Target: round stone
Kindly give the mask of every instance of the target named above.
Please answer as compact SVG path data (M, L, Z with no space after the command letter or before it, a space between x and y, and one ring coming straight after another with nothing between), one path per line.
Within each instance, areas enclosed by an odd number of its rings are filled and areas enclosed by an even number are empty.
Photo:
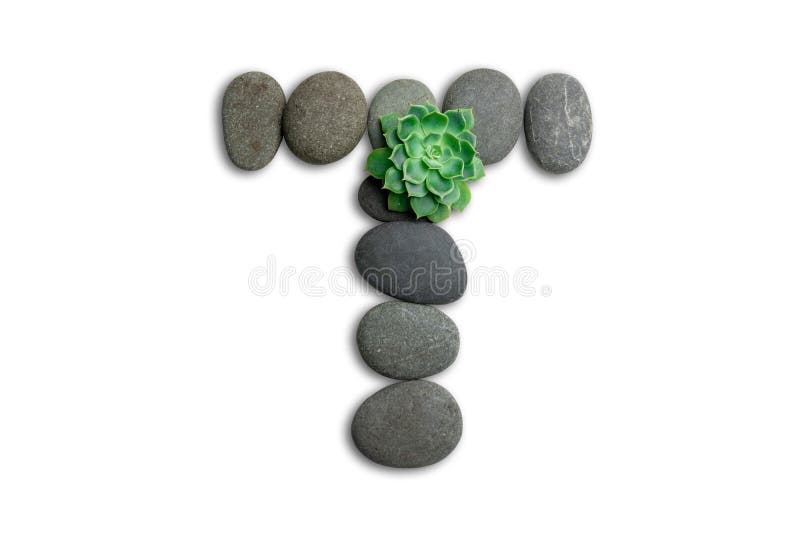
M589 101L585 91L578 80L566 74L557 73L544 76L533 86L526 100L524 116L524 128L528 150L546 171L559 174L568 172L578 167L586 157L590 147L592 138L592 116Z
M483 163L490 164L500 161L513 149L519 137L523 116L521 96L515 84L503 73L490 69L476 69L468 72L459 77L448 89L444 101L444 110L472 108L475 121L473 132L477 138L476 148Z
M283 117L283 133L289 148L297 157L306 162L314 164L322 164L334 162L342 158L354 149L363 135L366 127L367 106L365 96L355 81L342 73L330 71L316 74L303 81L294 91L287 102Z
M462 416L457 402L444 387L428 381L417 380L396 383L380 390L365 400L354 416L351 431L356 447L370 460L385 466L403 468L421 467L433 464L443 459L458 445L462 432Z
M362 319L357 330L357 344L362 357L369 367L378 373L393 379L407 380L424 378L441 372L453 363L459 350L459 334L457 326L446 314L431 306L394 301L390 301L378 305L369 310Z
M281 143L281 122L285 104L284 92L276 80L262 72L247 72L235 78L228 86L224 94L222 106L223 136L226 149L231 161L238 167L245 170L258 170L267 165L274 157Z
M458 248L449 234L438 225L399 221L384 223L368 231L358 242L355 252L355 263L359 272L369 284L385 294L404 301L421 304L444 304L452 302L461 297L466 289L467 275L465 264Z
M370 142L373 148L379 148L387 146L380 123L380 116L391 113L397 113L403 115L407 114L408 108L415 103L421 105L427 103L435 104L435 97L428 87L421 82L410 79L400 79L391 82L382 87L375 95L369 107L367 129Z
M388 209L388 190L382 189L382 180L369 176L361 184L358 191L358 201L360 206L367 214L375 219L383 222L400 221L416 221L414 211L402 212L393 212ZM427 221L427 217L419 221Z

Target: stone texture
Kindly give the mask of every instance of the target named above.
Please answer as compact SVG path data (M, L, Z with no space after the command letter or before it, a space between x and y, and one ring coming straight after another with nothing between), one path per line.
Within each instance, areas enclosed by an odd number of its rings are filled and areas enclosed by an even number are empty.
M394 301L390 301L378 305L369 310L360 322L357 331L357 344L361 355L367 365L378 373L393 379L407 380L424 378L441 372L453 363L459 350L459 334L457 326L446 314L431 306Z
M389 210L387 206L388 198L388 191L382 188L382 181L368 176L361 184L358 191L358 201L360 206L367 214L375 219L383 222L402 221L416 221L414 211L402 212L394 212ZM424 217L420 222L429 220Z
M572 76L558 73L547 75L538 80L529 93L525 105L524 128L528 150L546 171L558 174L568 172L576 168L583 162L591 145L592 133L592 116L588 98L580 82Z
M228 155L236 166L245 170L258 170L267 165L274 157L282 141L281 124L285 103L284 93L278 82L268 75L260 72L247 72L235 78L228 86L223 96L222 111L224 141Z
M443 459L458 445L462 432L462 416L457 402L446 389L432 382L418 380L397 383L380 390L365 400L355 414L351 429L353 439L357 448L370 460L386 466L404 468L421 467L433 464Z
M421 82L410 79L400 79L391 82L382 87L375 95L369 107L367 127L369 139L373 148L378 148L386 146L379 118L383 115L391 113L398 113L404 116L412 104L436 103L435 97L428 87Z
M380 291L397 299L420 304L444 304L455 301L463 295L467 282L467 273L461 254L450 235L437 225L398 221L384 223L368 231L358 242L355 252L355 261L357 269L367 282Z
M283 133L289 148L297 157L306 162L314 164L322 164L334 162L342 158L354 149L363 135L366 127L367 108L365 96L355 81L342 73L330 71L316 74L303 81L294 91L287 102L283 117Z
M519 138L523 117L521 96L515 84L503 73L490 69L476 69L463 74L451 85L446 94L443 105L445 110L464 108L472 108L475 119L475 126L473 131L477 138L476 148L483 163L488 165L502 160L513 148Z

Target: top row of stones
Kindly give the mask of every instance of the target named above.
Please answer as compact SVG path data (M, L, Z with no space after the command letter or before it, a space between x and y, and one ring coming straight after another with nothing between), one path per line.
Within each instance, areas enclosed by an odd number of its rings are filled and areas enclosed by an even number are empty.
M378 91L368 109L365 96L355 81L341 73L331 71L316 74L302 81L287 101L279 84L270 76L257 72L246 73L233 80L225 92L222 109L224 138L229 157L238 167L248 170L260 169L271 162L284 136L290 150L303 161L314 164L330 163L341 159L353 150L367 129L372 148L385 147L379 117L389 113L405 113L412 104L435 103L435 97L427 86L418 80L393 80ZM442 110L472 108L475 118L476 149L485 164L496 163L508 155L518 141L520 128L524 130L529 151L545 170L556 173L568 172L579 166L586 157L592 139L592 117L588 99L580 82L567 74L549 74L538 80L529 93L524 106L518 88L504 73L490 69L477 69L465 73L453 82L444 98Z

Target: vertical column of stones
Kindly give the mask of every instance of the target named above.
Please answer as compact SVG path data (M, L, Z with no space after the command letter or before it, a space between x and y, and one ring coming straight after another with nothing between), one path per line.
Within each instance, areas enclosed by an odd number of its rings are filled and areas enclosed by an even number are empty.
M456 400L444 387L424 379L442 371L452 364L458 353L460 340L457 326L448 316L432 305L449 303L461 297L466 287L466 268L454 241L443 229L427 222L415 222L413 212L398 213L387 210L387 191L382 188L381 181L368 177L361 185L358 194L359 205L371 216L384 223L368 231L356 245L355 262L360 274L376 289L396 299L376 305L364 315L357 328L357 344L361 355L368 366L382 375L398 381L380 390L365 400L356 412L351 426L353 440L363 455L380 464L393 467L421 467L441 461L457 446L462 433L462 416ZM396 80L386 85L377 93L370 106L367 127L372 148L386 146L378 117L390 113L403 113L413 104L433 103L436 99L426 85L414 80Z

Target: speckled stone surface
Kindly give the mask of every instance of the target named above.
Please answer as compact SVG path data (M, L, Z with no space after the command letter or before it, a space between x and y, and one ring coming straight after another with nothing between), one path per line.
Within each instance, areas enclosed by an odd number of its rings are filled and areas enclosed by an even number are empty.
M358 201L361 208L371 217L379 221L385 222L400 221L416 221L413 211L403 212L393 212L388 209L388 190L382 189L382 181L373 177L367 177L361 184L358 191ZM429 220L424 217L420 222Z
M367 107L365 96L355 81L340 72L329 71L316 74L303 81L290 96L283 114L283 133L289 148L297 157L306 162L314 164L330 163L341 159L354 149L363 135L366 127Z
M385 294L401 300L421 304L445 304L455 301L463 295L467 282L467 272L461 253L449 234L437 225L402 221L384 223L368 231L358 242L355 252L355 263L359 272L369 284Z
M247 72L235 78L228 86L224 94L222 106L223 134L225 146L230 159L236 166L245 170L258 170L267 165L274 157L282 141L281 124L285 103L284 93L278 82L268 75L260 72Z
M547 75L538 80L529 93L525 104L524 127L527 145L530 152L545 170L558 174L568 172L576 168L584 161L590 148L592 137L592 115L588 98L584 89L578 80L566 74L557 73Z
M358 409L352 422L351 431L356 447L368 458L376 463L391 467L405 468L422 467L436 463L452 452L459 442L462 432L462 416L457 402L445 388L432 382L419 380L397 383L380 390L365 400Z
M390 301L378 305L369 310L360 322L357 331L357 344L361 355L367 365L378 373L393 379L407 380L424 378L441 372L453 363L459 351L459 334L457 326L446 314L431 306L394 301Z
M477 69L465 73L452 83L446 94L443 105L443 109L473 108L475 123L473 131L477 138L476 148L483 163L488 165L502 160L514 147L519 137L522 126L523 115L521 96L514 82L501 72L490 69Z
M373 148L385 147L386 143L379 120L381 115L392 113L398 113L404 116L412 104L436 103L435 97L428 87L421 82L410 79L399 79L388 83L379 90L373 98L369 108L367 127L369 139Z

